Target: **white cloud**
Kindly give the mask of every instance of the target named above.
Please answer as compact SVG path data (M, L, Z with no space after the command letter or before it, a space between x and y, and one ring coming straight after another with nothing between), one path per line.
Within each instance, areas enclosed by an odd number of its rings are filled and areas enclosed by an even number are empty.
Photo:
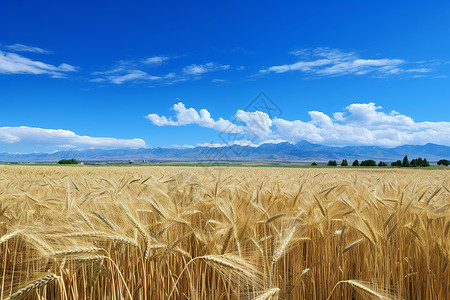
M258 147L258 144L254 144L252 141L248 140L235 140L237 141L232 141L227 144L219 143L205 143L197 144L197 146L202 147L218 148L227 147L235 145L247 147Z
M193 64L185 67L183 70L184 73L190 75L199 75L210 72L222 70L228 70L230 67L230 65L221 65L216 63L210 62L209 63L203 64Z
M42 54L48 54L52 53L51 51L36 47L24 45L22 44L14 44L12 45L8 45L4 47L7 49L13 52L30 52Z
M131 71L128 71L124 74L118 75L114 75L108 76L108 78L112 83L117 84L123 84L123 83L128 81L145 80L150 81L159 80L162 78L161 77L149 75L149 74L143 71L139 70L129 70Z
M214 83L222 84L229 83L229 81L227 80L217 78L215 79L210 80Z
M173 73L168 73L164 75L158 76L152 75L147 72L137 69L135 64L128 61L121 61L116 67L110 70L104 71L100 71L91 73L91 75L99 76L89 80L90 82L101 83L105 83L107 82L120 85L129 82L135 83L142 82L147 83L152 82L156 82L169 84L180 81L185 80Z
M218 120L214 120L206 109L202 109L199 111L193 108L186 108L182 102L175 104L172 109L175 111L175 121L170 117L160 116L156 114L149 114L145 117L149 120L155 125L160 127L165 126L182 126L194 124L201 127L210 128L219 131L223 132L236 133L241 133L245 130L240 126L238 126L227 120L220 118Z
M161 65L164 61L169 60L169 57L163 56L152 56L154 57L150 57L143 60L141 61L145 64L156 65Z
M264 144L277 144L281 143L288 142L288 141L281 139L269 139L271 140L266 140L263 142L256 144L249 140L240 140L232 141L227 144L221 143L201 143L194 145L196 146L190 145L173 145L168 148L181 149L185 149L197 147L206 147L215 148L228 147L233 145L237 145L247 147L257 147Z
M249 112L242 110L238 110L236 113L236 119L241 122L245 124L246 131L258 139L264 139L268 137L272 132L270 128L272 125L272 121L269 116L269 115L261 111Z
M413 73L425 73L430 72L433 70L430 68L416 68L414 69L408 69L404 70L404 72Z
M282 73L290 71L301 71L306 72L315 70L312 68L322 66L329 65L331 64L331 60L325 59L318 59L320 60L305 62L303 61L292 64L273 66L269 68L266 70L261 70L264 72L271 71L277 73Z
M290 52L293 55L300 57L301 60L291 64L287 64L272 66L266 69L260 70L260 74L275 73L283 73L291 71L298 71L317 76L339 76L351 74L354 75L364 75L370 73L379 76L386 76L404 73L424 73L431 72L432 70L416 64L411 68L406 67L412 64L400 59L383 58L377 59L369 58L371 59L361 58L356 52L344 52L338 49L322 48L318 48L311 50L301 50Z
M291 144L293 143L283 139L267 139L269 140L264 140L264 141L258 144L258 146L265 144L275 144L284 143L288 142L286 143L291 143Z
M134 83L149 83L163 85L169 85L180 82L199 79L199 75L200 75L210 72L229 69L230 65L222 65L212 62L202 65L192 64L174 72L170 72L165 74L155 75L150 74L149 69L153 74L156 70L150 67L158 66L171 58L164 56L155 56L140 60L124 60L118 61L114 67L105 71L97 71L90 74L96 77L89 80L92 82L101 83L123 84L127 82ZM219 80L213 80L213 82L227 82Z
M77 70L77 67L64 63L57 66L30 59L15 53L7 52L0 51L0 73L3 74L46 74L56 78L65 77L67 72L73 72Z
M133 139L119 139L107 137L99 137L81 136L69 130L55 129L47 129L32 127L21 126L19 127L0 127L0 144L15 144L39 146L63 148L94 148L98 149L119 148L136 148L145 147L145 141L137 138Z
M251 111L238 110L233 122L220 118L216 121L212 118L207 110L203 109L198 112L192 108L187 109L181 101L173 107L176 113L176 120L154 114L150 114L146 117L154 124L158 126L179 126L191 124L224 132L229 132L237 134L235 141L249 140L260 143L278 141L296 142L304 140L314 143L337 146L356 145L374 145L388 147L393 147L405 144L418 144L434 143L450 146L450 122L416 122L410 117L395 111L383 112L381 106L376 106L374 102L366 103L355 103L347 106L343 112L335 112L331 116L319 111L309 111L310 120L305 121L299 120L288 120L280 118L271 119L267 113L259 111Z
M100 83L107 81L105 80L107 79L102 78L96 78L88 80L91 82Z
M142 66L150 64L158 64L158 60L162 63L165 59L165 57L151 57L141 61L128 60L124 60L118 61L116 65L111 69L104 71L97 71L90 74L97 77L90 79L91 82L102 83L110 83L120 85L129 82L135 83L138 82L142 83L157 82L162 82L164 79L172 77L172 74L168 74L159 76L152 75L147 72L142 70Z
M200 143L202 144L197 144L198 147L202 147L217 148L226 147L226 145L225 144L217 143Z
M175 145L161 147L161 148L178 149L191 149L196 147L192 145L181 145L173 144Z
M375 145L389 147L393 147L405 144L418 144L435 143L445 145L450 145L450 122L416 122L410 117L394 111L387 113L380 111L383 107L377 106L373 103L355 103L346 107L346 112L338 112L333 114L334 120L324 113L314 111L308 112L312 120L305 122L298 120L290 121L282 119L274 119L273 123L276 128L273 135L282 138L293 141L307 140L311 142L328 145Z

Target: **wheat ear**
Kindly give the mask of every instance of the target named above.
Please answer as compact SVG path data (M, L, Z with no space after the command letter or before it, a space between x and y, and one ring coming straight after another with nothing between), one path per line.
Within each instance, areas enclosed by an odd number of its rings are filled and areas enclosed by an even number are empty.
M54 257L68 256L73 255L89 253L94 253L102 251L104 251L106 250L102 248L92 247L88 247L86 248L80 248L68 249L54 252L52 255Z
M267 290L262 294L259 296L255 298L252 299L255 300L262 300L271 299L274 295L279 294L277 293L281 290L278 288L272 288Z
M140 234L143 238L146 246L144 253L144 259L147 260L149 256L150 250L150 246L151 242L149 237L148 235L142 227L132 215L126 210L124 211L131 222L136 228Z
M278 261L283 255L294 234L296 230L296 226L294 226L289 233L282 241L279 246L274 253L272 259L272 263L274 263Z
M13 294L6 299L11 300L15 299L14 300L26 298L29 294L31 292L41 287L46 285L50 282L60 277L54 274L49 274L30 283L24 287L18 290Z
M121 236L112 235L106 234L108 233L93 231L95 232L80 232L72 233L64 235L64 236L74 238L94 238L108 240L115 242L120 243L131 245L136 247L138 246L137 242L133 239L128 238Z
M373 299L390 300L395 298L370 288L368 284L361 281L355 280L345 280L343 281L339 281L334 287L330 295L327 299L328 300L331 298L333 292L337 286L341 283L345 283L349 285L358 293L366 299Z
M5 235L0 238L0 244L1 244L12 238L23 231L24 230L17 230L15 231Z

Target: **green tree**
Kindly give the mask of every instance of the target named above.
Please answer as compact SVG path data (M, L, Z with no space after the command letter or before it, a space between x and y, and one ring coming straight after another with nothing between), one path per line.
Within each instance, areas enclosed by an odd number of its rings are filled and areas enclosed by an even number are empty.
M79 164L79 162L74 158L70 159L63 159L59 161L58 160L58 164Z
M417 165L421 167L423 166L423 162L424 163L422 158L420 157L418 158L417 159Z
M313 166L317 166L317 163L316 162L312 162L311 166L312 165Z
M445 159L442 159L437 162L437 163L439 166L442 165L446 166L450 165L450 161Z
M388 164L382 161L380 161L378 165L380 167L386 167L387 165Z
M354 160L354 163L353 161L352 166L359 166L359 161L358 160Z
M346 159L343 159L341 163L341 166L348 166L348 163Z
M402 161L401 160L397 160L397 163L396 161L397 166L402 167Z
M373 160L365 160L363 161L362 161L360 165L363 166L377 166L376 162Z
M427 158L422 159L420 156L419 158L411 160L410 165L413 167L426 167L430 166L429 162L425 159Z
M411 167L411 164L410 163L407 155L406 154L403 160L402 165L404 167Z
M337 166L337 164L336 160L330 160L327 165L328 166Z

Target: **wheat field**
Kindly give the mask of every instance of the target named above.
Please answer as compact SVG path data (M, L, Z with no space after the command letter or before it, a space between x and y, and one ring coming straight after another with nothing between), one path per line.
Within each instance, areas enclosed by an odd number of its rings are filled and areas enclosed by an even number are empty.
M159 167L62 167L0 166L0 299L346 299L450 299L450 208L450 173L444 170L378 169L330 169Z

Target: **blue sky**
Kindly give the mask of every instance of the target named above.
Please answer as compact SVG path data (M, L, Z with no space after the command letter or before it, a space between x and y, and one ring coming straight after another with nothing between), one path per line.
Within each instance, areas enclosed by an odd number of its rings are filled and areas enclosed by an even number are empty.
M167 1L163 3L147 1L5 1L0 1L0 151L25 152L67 149L189 146L227 143L223 138L224 133L236 133L240 137L230 142L252 145L269 142L308 140L315 143L331 145L377 145L392 147L404 144L424 144L429 142L450 145L450 17L450 3L446 1L316 1L294 1L281 4L267 1L225 1L221 3L209 1ZM263 90L279 109L274 116L259 105L247 107Z

